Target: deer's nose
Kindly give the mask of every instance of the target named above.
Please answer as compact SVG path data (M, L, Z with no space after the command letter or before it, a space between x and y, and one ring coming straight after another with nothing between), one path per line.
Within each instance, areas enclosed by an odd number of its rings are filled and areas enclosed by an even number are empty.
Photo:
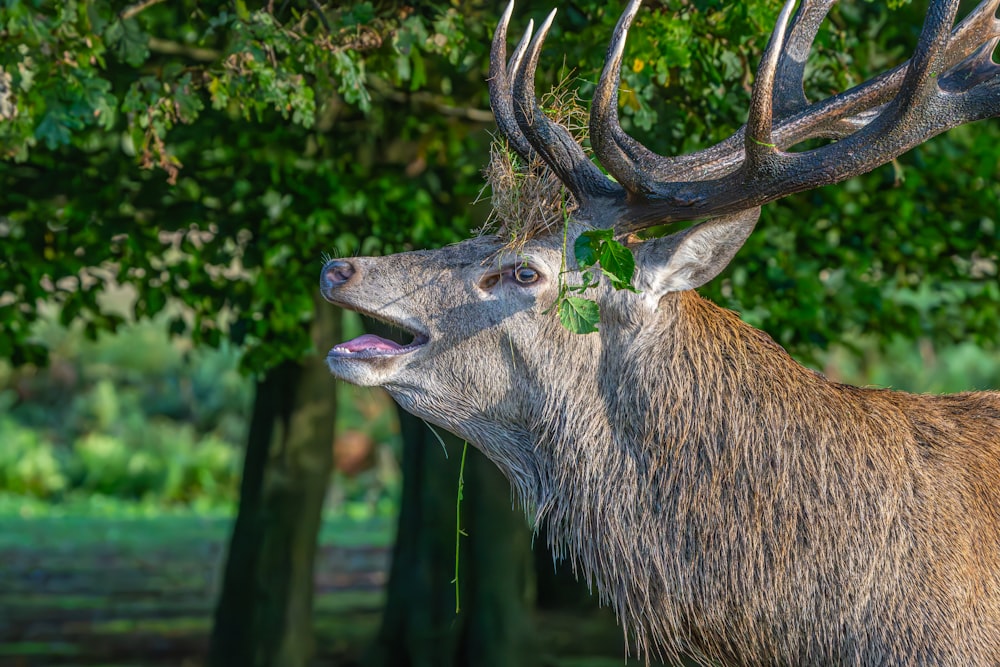
M320 283L321 291L325 298L330 298L331 292L347 283L356 273L355 266L348 261L338 259L329 261L322 269Z

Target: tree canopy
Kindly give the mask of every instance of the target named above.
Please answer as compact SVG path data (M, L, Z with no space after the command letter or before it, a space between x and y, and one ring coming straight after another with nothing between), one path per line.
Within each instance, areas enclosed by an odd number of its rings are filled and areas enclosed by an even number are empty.
M325 253L383 253L462 239L486 215L487 206L474 207L491 135L485 77L490 32L502 7L497 2L445 3L350 2L66 2L6 0L0 34L0 234L6 251L0 259L0 355L19 363L44 358L29 336L40 299L59 302L64 321L82 320L90 332L114 327L119 316L101 308L97 296L108 281L135 285L134 317L150 316L175 299L188 306L172 327L210 345L227 335L247 346L246 366L257 371L299 356L309 347L305 324L314 316L315 275ZM725 275L706 290L793 349L809 351L861 330L912 337L996 339L1000 317L996 264L1000 127L989 120L950 132L874 174L768 206L757 232ZM625 127L659 153L688 152L729 135L744 119L753 72L779 6L775 2L665 1L645 7L631 31L620 103ZM837 92L908 57L921 25L923 6L895 8L847 2L835 8L818 38L807 72L807 94L813 99ZM569 75L584 101L590 96L619 7L589 0L564 6L545 48L539 87ZM515 28L547 10L533 4L516 9Z
M153 3L114 8L108 3L12 3L8 3L0 65L4 71L1 177L5 194L1 233L8 249L0 269L5 290L2 355L18 361L35 360L43 352L30 344L29 329L39 297L61 302L64 321L82 319L91 332L115 326L117 316L102 310L96 298L106 281L136 286L135 317L154 315L172 298L185 303L194 318L176 320L174 328L212 345L224 332L248 346L247 366L260 371L286 358L297 359L309 345L304 326L312 318L315 284L323 253L381 252L455 240L467 230L464 210L451 202L473 200L482 137L461 116L423 112L423 106L450 108L455 95L412 100L410 93L428 86L422 53L444 56L435 72L436 86L461 87L471 71L458 50L464 23L456 10L418 12L361 4L328 13L288 6L250 9L240 4ZM372 106L373 96L383 94L391 102ZM390 78L375 80L371 70Z

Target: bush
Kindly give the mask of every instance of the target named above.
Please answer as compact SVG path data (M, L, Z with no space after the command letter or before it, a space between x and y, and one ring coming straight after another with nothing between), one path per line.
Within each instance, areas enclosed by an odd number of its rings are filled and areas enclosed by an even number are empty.
M129 447L118 437L101 433L91 433L75 441L73 449L75 456L72 466L75 470L74 481L76 487L87 492L132 497L140 497L154 485L157 467L148 453L143 451L130 451Z
M80 327L61 327L56 311L48 311L36 329L36 340L50 349L52 365L46 368L0 366L0 491L43 498L87 495L144 500L155 503L214 505L233 503L237 497L239 465L252 391L252 381L238 372L241 350L228 344L217 350L191 350L188 341L170 339L165 321L148 321L122 326L116 335L102 334L94 341L85 340Z
M62 492L67 486L67 480L63 472L63 467L55 450L50 443L43 441L38 432L32 429L26 428L7 416L2 416L0 420L0 490L42 498L49 498Z
M915 342L899 338L892 339L882 348L873 337L859 337L851 350L841 347L834 348L826 357L824 371L834 379L856 385L885 387L920 393L944 393L990 389L1000 386L1000 350L984 349L969 342L939 349L926 339Z
M212 436L199 439L191 425L179 425L166 420L134 423L120 435L91 433L77 440L74 446L74 487L82 491L119 497L138 498L154 498L168 503L189 502L201 498L218 503L235 501L238 481L238 462L234 447Z
M191 502L199 498L207 498L219 501L236 501L237 495L239 464L233 447L218 439L211 436L197 443L188 440L185 450L179 451L175 450L167 460L167 475L160 495L167 501Z

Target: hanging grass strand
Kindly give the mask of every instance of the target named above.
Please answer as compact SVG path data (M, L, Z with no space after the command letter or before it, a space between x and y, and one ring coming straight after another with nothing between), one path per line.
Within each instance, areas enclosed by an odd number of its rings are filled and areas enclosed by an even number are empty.
M460 538L468 535L461 527L461 505L463 497L464 485L464 470L468 445L467 440L463 446L458 482L456 506L456 528L454 578L452 582L455 586L455 612L457 615L460 611L460 599L459 572Z

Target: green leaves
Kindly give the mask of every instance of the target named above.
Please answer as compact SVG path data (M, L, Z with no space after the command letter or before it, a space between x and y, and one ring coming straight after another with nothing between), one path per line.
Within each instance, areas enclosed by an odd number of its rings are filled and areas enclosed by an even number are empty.
M366 86L366 75L363 57L352 51L338 51L332 55L331 65L337 81L337 92L341 94L348 103L356 105L363 111L368 112L371 107L371 98Z
M557 309L560 321L565 328L573 333L584 334L598 331L599 305L590 299L566 295L570 291L581 293L600 284L600 277L605 275L614 289L636 291L631 283L635 270L635 261L631 250L616 240L612 229L594 229L582 233L575 239L573 247L575 261L581 273L582 283L575 285L561 283Z
M630 249L614 239L614 231L610 229L599 229L583 232L574 243L574 255L580 269L589 269L598 264L601 272L610 279L614 288L635 291L631 283L635 270L635 259Z
M366 1L356 3L341 15L340 23L344 28L349 28L370 23L376 18L375 10L372 4Z
M86 3L31 3L12 0L6 5L0 48L0 156L24 159L38 142L50 149L72 144L87 145L82 131L95 127L109 131L122 110L126 113L137 163L146 168L159 167L174 181L182 167L167 136L179 123L197 123L209 99L213 109L251 121L270 122L277 116L309 129L317 122L317 109L327 109L329 123L343 103L368 114L373 108L371 66L378 82L406 83L410 91L423 90L437 73L428 73L425 54L441 54L456 63L460 52L470 65L478 62L486 46L477 53L464 50L466 22L454 8L431 14L366 2L317 4L309 9L289 3L252 10L243 2L193 12L175 3L145 3L120 16L105 0Z
M578 297L565 296L559 301L558 312L561 324L569 331L579 334L585 334L598 331L597 326L599 319L599 307L596 302Z
M123 20L119 19L109 22L103 34L106 45L116 56L119 60L125 62L134 67L138 67L144 63L149 56L148 37L141 29L135 19Z
M574 243L574 256L579 267L591 267L599 261L599 256L594 237L593 232L586 232L578 236ZM604 230L594 230L600 232Z

